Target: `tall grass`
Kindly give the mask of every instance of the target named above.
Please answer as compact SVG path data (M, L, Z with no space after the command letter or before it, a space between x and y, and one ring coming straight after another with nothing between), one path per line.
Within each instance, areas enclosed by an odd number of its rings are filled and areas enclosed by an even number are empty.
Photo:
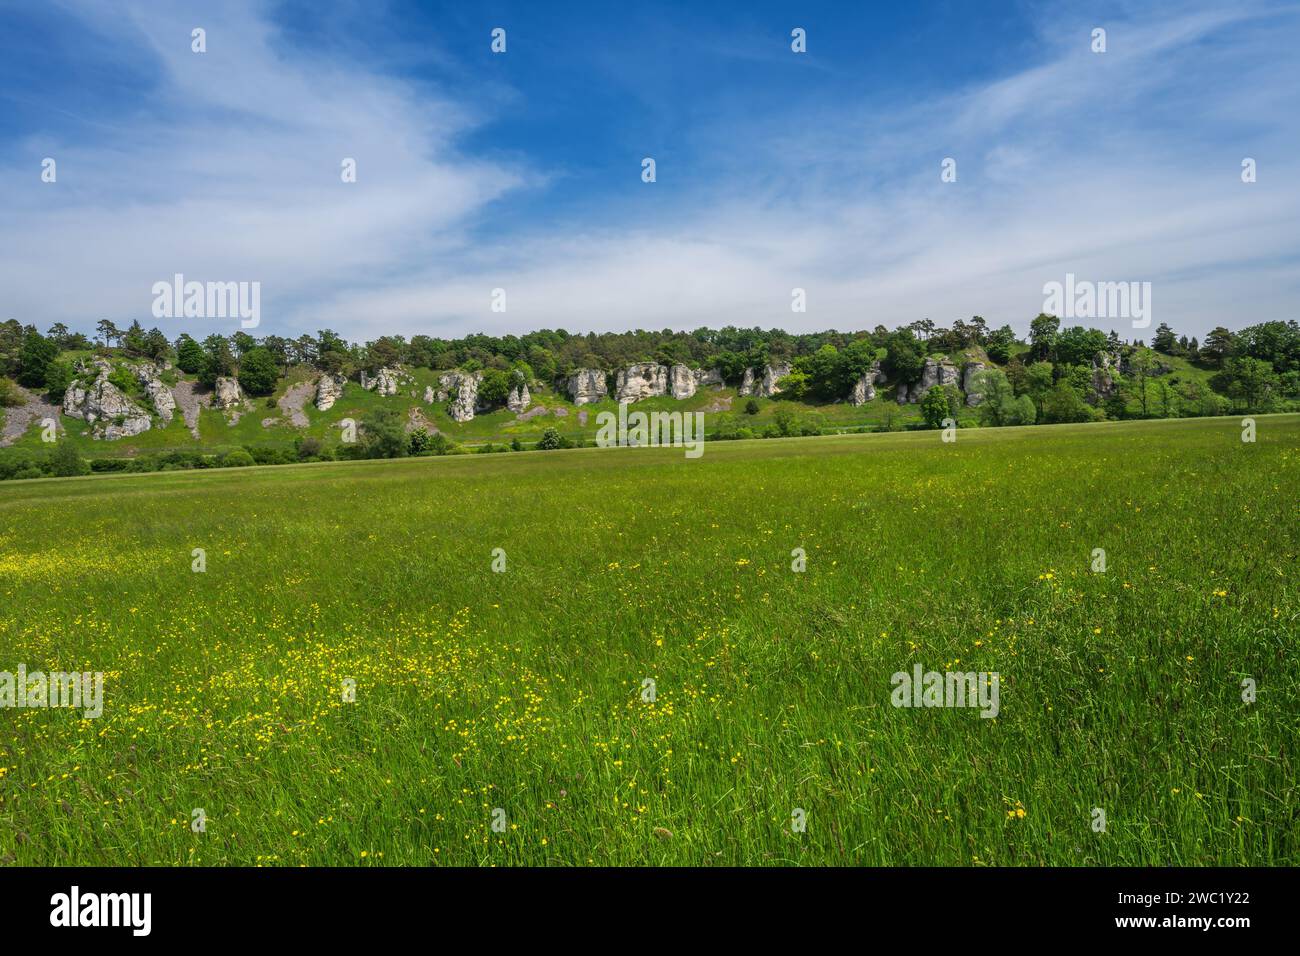
M607 449L23 482L0 486L0 668L105 671L105 714L93 721L66 710L0 710L0 861L22 864L1297 864L1295 744L1300 724L1296 571L1300 417L1259 417L1258 442L1245 444L1236 419L963 431L952 445L924 433L710 444L698 461L668 449ZM894 709L891 674L924 668L998 672L1000 716L986 720L974 709ZM1105 549L1106 572L1093 572L1094 549ZM193 572L194 548L205 551L206 572ZM1243 678L1256 683L1255 702L1243 701Z

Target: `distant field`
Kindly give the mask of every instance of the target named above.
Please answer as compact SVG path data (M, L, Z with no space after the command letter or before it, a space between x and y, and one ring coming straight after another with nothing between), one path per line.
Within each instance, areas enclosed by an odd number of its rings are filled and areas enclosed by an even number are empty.
M0 485L0 667L105 671L104 716L87 721L68 711L0 709L0 861L12 864L606 864L1297 865L1300 861L1298 593L1300 416L1258 416L1258 441L1243 444L1239 418L965 430L949 445L936 432L713 443L697 461L671 449L594 449L17 482ZM998 672L1001 712L891 707L891 674L923 668ZM192 549L206 550L206 572L192 572ZM795 548L807 552L806 572L791 571ZM1242 679L1255 680L1257 700L1242 701ZM205 811L206 833L191 832L194 809ZM1106 550L1106 572L1090 570L1096 548ZM1093 808L1105 810L1106 832L1093 831Z

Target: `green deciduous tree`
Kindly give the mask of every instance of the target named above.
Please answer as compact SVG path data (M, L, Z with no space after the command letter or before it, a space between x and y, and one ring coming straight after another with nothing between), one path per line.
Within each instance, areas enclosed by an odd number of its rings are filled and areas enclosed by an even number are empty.
M264 348L256 347L243 353L239 365L238 380L244 391L251 395L270 395L274 390L279 377L279 367L270 352Z

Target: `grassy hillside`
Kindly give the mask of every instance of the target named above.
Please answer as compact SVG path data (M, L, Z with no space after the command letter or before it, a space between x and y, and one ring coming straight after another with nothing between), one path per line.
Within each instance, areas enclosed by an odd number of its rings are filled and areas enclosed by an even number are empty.
M1300 864L1294 743L1300 731L1300 669L1296 656L1300 416L1259 416L1257 443L1244 444L1236 418L973 430L944 445L936 432L710 444L698 461L671 449L600 449L15 482L0 487L0 666L106 671L104 716L86 721L67 711L0 709L0 860L12 864L1100 864ZM891 675L913 667L999 672L1001 713L891 707ZM1257 681L1258 700L1242 702L1242 678ZM190 831L193 809L206 811L206 833ZM1093 807L1106 811L1106 833L1091 830ZM206 572L192 572L193 548L206 550ZM1106 549L1107 571L1090 570L1095 548ZM793 550L805 549L806 572L792 571ZM356 680L356 702L343 702L344 680ZM504 550L506 571L492 571L494 548ZM506 832L492 830L494 809L505 811Z
M477 415L471 422L456 422L447 414L445 402L424 403L425 386L437 386L438 373L421 367L406 370L413 382L393 396L380 396L350 380L344 387L344 395L329 411L321 412L309 401L303 410L310 423L306 429L293 428L277 404L292 385L315 374L298 368L279 382L273 395L250 399L251 407L232 425L232 416L209 408L200 412L199 439L193 437L179 414L168 425L155 418L153 429L140 435L115 441L94 440L83 420L61 416L62 430L84 458L132 457L144 453L178 449L214 454L252 445L292 447L297 436L310 435L336 447L340 436L339 424L345 419L359 420L378 407L392 408L406 420L415 409L423 420L461 445L506 444L516 437L531 445L549 427L572 439L593 439L597 430L596 417L601 411L617 412L618 404L611 399L578 407L562 394L539 386L532 391L533 407L521 417L505 408ZM636 402L636 410L706 411L706 427L713 430L720 415L730 414L758 432L771 423L777 399L756 399L760 411L755 416L743 413L747 399L738 397L735 388L703 388L693 398L681 401L666 397ZM842 402L822 406L798 403L801 414L812 414L828 427L873 428L889 417L897 428L920 420L919 405L898 406L887 389L873 402L859 408ZM13 447L43 449L39 424L34 422ZM194 381L194 376L173 372L177 380ZM967 409L963 416L975 419L974 409Z

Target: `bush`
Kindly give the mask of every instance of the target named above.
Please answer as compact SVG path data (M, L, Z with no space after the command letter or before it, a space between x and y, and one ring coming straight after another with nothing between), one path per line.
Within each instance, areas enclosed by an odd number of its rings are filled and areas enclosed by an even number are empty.
M287 449L268 445L246 446L245 449L251 457L254 463L260 465L269 465L288 464L296 461L296 455Z
M557 430L553 427L546 428L536 446L538 450L555 450L565 447L562 438Z
M413 456L427 455L431 453L432 437L425 428L421 427L413 430L407 437L407 445L409 454Z
M921 403L921 412L926 423L932 428L940 428L945 419L951 419L955 421L960 408L961 396L954 386L945 386L935 385L930 388L923 397Z
M760 410L760 406L757 400L751 397L746 402L744 406L744 413L752 416L758 414Z
M69 441L65 440L58 443L51 456L51 470L53 475L60 477L70 477L84 475L90 472L88 464Z
M96 474L103 473L119 473L131 470L132 459L127 458L97 458L89 462L91 472Z
M364 453L359 457L378 458L390 458L403 457L408 454L408 441L404 429L404 424L397 412L387 408L380 408L371 412L362 422Z
M494 407L505 404L508 394L514 383L510 374L498 369L487 369L484 373L478 389L478 399L485 405Z
M778 436L788 436L798 434L798 419L793 409L788 403L779 403L774 413L774 424Z
M4 377L0 377L0 407L17 407L23 405L25 402L16 385L12 380Z
M224 467L228 468L253 466L256 462L250 453L242 449L237 449L226 454L219 459L219 467Z
M120 366L115 366L107 376L107 380L125 394L130 395L136 387L136 380L129 370Z
M207 467L207 460L198 452L182 450L169 451L153 456L161 470L186 470Z
M308 460L320 457L324 449L324 444L319 438L312 436L301 436L297 442L296 452L299 460Z
M35 452L24 449L0 449L0 480L20 479L42 477L50 473L49 452Z

